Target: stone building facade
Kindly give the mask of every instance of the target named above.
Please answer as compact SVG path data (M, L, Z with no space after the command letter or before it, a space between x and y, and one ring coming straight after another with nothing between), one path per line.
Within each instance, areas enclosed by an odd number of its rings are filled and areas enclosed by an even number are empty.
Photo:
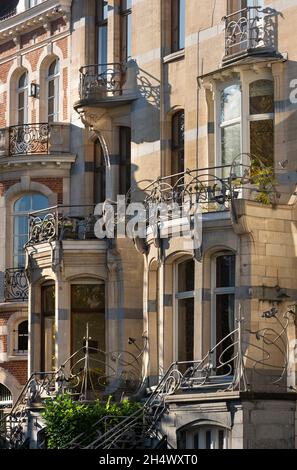
M297 7L296 0L228 0L204 2L197 0L87 0L10 1L0 14L0 91L0 383L10 391L13 401L32 372L56 370L79 347L87 322L100 349L108 351L131 348L147 339L142 371L146 391L153 392L162 378L167 377L166 412L158 425L169 446L183 448L296 448L296 219L296 115L297 61L294 30ZM159 218L154 226L148 223L146 237L99 239L94 236L94 207L105 200L118 209L117 195L128 195L127 201L199 206L199 244L193 232L193 215ZM25 220L31 219L29 237ZM184 237L177 228L185 229Z

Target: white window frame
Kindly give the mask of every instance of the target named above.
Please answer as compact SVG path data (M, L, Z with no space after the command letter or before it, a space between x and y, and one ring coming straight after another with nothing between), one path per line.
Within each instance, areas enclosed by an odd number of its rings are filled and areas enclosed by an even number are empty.
M266 67L256 72L249 70L238 73L238 77L215 84L215 111L216 133L215 146L216 160L216 164L218 167L222 165L222 144L221 107L221 94L225 88L237 83L237 84L241 85L241 119L239 120L225 121L224 127L241 121L241 154L250 154L250 121L273 119L275 124L275 113L271 114L269 113L261 115L250 115L250 96L249 92L250 84L259 80L269 80L274 84L274 78L271 72L271 70ZM244 155L242 164L248 164L248 159ZM217 173L218 178L222 176L222 170L218 169Z
M47 94L46 96L47 100L47 118L48 122L59 122L60 106L59 100L60 98L60 60L59 58L55 58L49 65L46 78ZM52 75L49 74L49 70L52 65L55 61L58 66L58 72ZM50 98L54 100L54 107L53 114L49 115L49 102ZM53 96L49 96L49 87L51 82L53 82L54 83L54 87L55 93ZM51 121L49 120L50 116L52 117Z
M194 302L194 339L193 356L195 360L195 332L196 328L195 323L196 323L195 312L195 291L183 292L178 292L178 271L179 265L183 263L191 260L191 258L188 259L182 259L178 261L174 264L173 277L173 338L173 360L178 362L178 320L179 302L180 300L191 299L193 298ZM194 265L194 287L195 285L195 280L196 276L195 263Z
M21 125L28 124L29 108L29 82L28 71L24 71L19 78L17 84L17 121L18 125ZM19 107L19 98L22 93L24 96L24 104L23 109ZM19 87L20 80L25 74L26 76L26 82L25 86ZM21 109L23 110L23 121L22 124L19 120L19 114Z

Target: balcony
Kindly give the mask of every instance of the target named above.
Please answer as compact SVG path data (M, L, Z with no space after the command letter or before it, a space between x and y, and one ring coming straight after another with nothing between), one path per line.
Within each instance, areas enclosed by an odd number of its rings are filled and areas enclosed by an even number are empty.
M277 40L278 18L278 13L274 10L270 8L253 7L249 7L233 13L225 17L225 55L223 59L224 65L231 63L249 56L272 57L276 57L280 56L277 52Z
M137 98L137 77L136 62L130 61L125 65L117 63L107 64L99 64L83 66L80 70L80 78L79 93L80 99L74 106L77 111L81 113L85 107L91 107L112 108L121 105L125 105L130 103Z
M37 123L35 124L27 124L9 127L9 128L0 129L0 158L11 157L38 155L47 155L65 153L70 153L70 125L62 123Z
M97 219L93 214L94 210L94 206L64 206L61 205L41 211L34 212L30 216L29 240L26 246L32 246L49 242L71 240L97 240L94 231L94 226L97 220Z
M17 268L13 269L8 269L5 271L4 282L4 298L5 302L24 302L28 300L28 280L26 274L25 269L21 268Z

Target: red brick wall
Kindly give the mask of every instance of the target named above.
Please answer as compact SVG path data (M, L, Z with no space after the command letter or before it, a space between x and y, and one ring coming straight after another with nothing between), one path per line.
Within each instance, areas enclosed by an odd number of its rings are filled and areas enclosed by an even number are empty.
M3 353L7 353L7 335L0 335L0 343L2 343L2 351Z
M0 367L6 370L12 374L19 382L22 386L23 385L27 382L27 378L28 368L27 361L12 361L10 362L4 363L0 363Z
M33 72L37 70L37 66L40 56L41 55L43 51L43 47L41 47L29 52L26 54L26 58L29 62L31 66Z
M66 37L62 39L56 41L56 45L61 49L63 56L63 57L65 60L68 56L68 38Z
M0 55L1 59L2 59L16 52L16 46L15 44L12 40L10 41L0 45ZM2 65L1 66L2 68Z
M47 33L45 29L41 27L35 30L24 34L21 38L21 48L27 47L33 45L42 41L46 39L47 35Z
M36 182L42 184L46 186L52 191L58 195L58 204L63 204L63 179L61 178L35 178L31 181ZM3 196L10 187L20 182L20 180L12 180L8 181L0 182L0 196Z

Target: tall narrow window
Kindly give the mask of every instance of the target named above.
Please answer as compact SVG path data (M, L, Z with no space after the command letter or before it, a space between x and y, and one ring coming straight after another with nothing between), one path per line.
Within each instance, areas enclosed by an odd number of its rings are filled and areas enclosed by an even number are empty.
M24 72L21 76L18 83L17 95L18 117L18 124L20 125L27 124L28 122L28 73Z
M224 254L215 257L215 276L214 299L214 306L215 314L213 320L213 346L220 344L216 351L216 366L218 375L230 374L234 368L231 362L234 352L233 348L234 340L231 334L235 328L235 317L234 313L235 303L235 255L229 254Z
M185 171L184 148L184 111L180 111L173 115L172 122L172 153L171 174L183 173Z
M221 146L221 165L226 166L231 165L235 157L237 157L241 152L241 89L240 84L232 84L227 87L221 92L220 115ZM223 169L223 176L227 177L230 173L230 168Z
M29 8L33 7L41 3L43 0L29 0Z
M59 120L59 79L60 69L59 60L55 59L50 66L48 72L48 122L55 122Z
M121 0L121 62L125 62L131 57L132 53L132 0Z
M186 11L185 7L186 1L184 0L172 0L171 4L172 12L172 29L171 33L172 35L172 52L176 52L176 51L184 49L185 45L185 15Z
M273 167L274 163L274 86L273 81L267 80L258 80L251 83L249 88L250 104L249 116L250 126L250 152L252 157L255 156L259 158L266 167Z
M97 62L99 66L98 73L100 74L105 72L107 67L108 57L108 1L102 0L96 0L96 21L97 27L96 25L97 33Z
M176 356L178 361L183 362L185 361L189 362L194 359L194 307L195 287L194 278L195 264L193 260L189 260L177 265L177 282L176 305L175 332L176 346Z
M42 305L41 324L41 338L40 342L41 362L41 371L50 371L55 370L55 285L51 283L43 285L41 289L41 301Z
M119 180L119 193L125 196L131 187L131 129L127 127L120 127L119 131L120 133L120 157Z
M14 225L13 248L13 262L15 268L25 268L25 255L24 246L28 240L28 227L29 223L28 218L30 212L44 209L48 207L48 198L42 195L38 194L29 194L22 197L15 202L14 207Z
M106 200L106 168L104 158L103 150L99 139L97 139L94 144L94 200L95 204L101 203Z

